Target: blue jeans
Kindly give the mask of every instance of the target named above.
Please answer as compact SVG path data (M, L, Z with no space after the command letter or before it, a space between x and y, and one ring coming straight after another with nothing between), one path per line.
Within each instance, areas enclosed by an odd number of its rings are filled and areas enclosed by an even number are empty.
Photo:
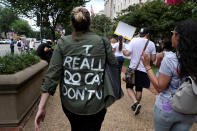
M155 105L153 114L154 116L154 131L189 131L189 130L192 126L192 125L195 121L196 115L185 115L178 113L174 111L170 112L166 112L160 109L156 106Z
M116 60L117 60L120 66L120 71L122 71L122 67L124 62L124 57L122 56L116 56Z
M14 54L14 46L9 47L11 48L11 54Z

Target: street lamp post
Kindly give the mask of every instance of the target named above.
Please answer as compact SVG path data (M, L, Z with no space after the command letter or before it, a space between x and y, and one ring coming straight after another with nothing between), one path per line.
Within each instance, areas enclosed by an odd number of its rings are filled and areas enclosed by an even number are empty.
M42 43L42 13L40 13L40 35L41 45Z

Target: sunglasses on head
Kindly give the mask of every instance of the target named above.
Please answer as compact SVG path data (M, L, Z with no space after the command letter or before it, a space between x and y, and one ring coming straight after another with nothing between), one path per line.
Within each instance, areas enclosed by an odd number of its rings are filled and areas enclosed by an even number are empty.
M174 30L170 32L173 34L177 34L179 33Z

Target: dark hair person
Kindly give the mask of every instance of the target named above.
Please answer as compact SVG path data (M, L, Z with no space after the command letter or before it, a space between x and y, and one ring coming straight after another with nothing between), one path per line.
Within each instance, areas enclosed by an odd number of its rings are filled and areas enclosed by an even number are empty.
M162 50L164 50L162 52L158 53L156 57L156 62L155 60L154 65L158 68L159 68L162 60L163 60L164 56L170 54L168 53L173 53L172 50L173 49L172 46L171 40L165 39L167 40L164 40L162 44L163 46Z
M122 36L118 36L118 42L114 44L116 45L113 46L113 51L115 55L116 59L118 62L120 66L120 70L122 70L123 62L124 64L123 50L125 47L125 43L123 43L123 37Z
M118 37L119 43L119 51L122 51L123 41L123 37L121 36Z
M175 35L179 35L178 43L177 48L177 57L179 62L180 68L180 76L193 76L191 77L195 79L196 83L197 81L197 51L197 38L196 40L197 34L197 23L193 21L189 20L178 24L173 32Z
M45 113L45 107L50 95L54 95L57 85L60 84L60 95L62 107L64 112L71 124L72 131L99 131L100 129L106 113L106 108L111 105L114 101L114 97L112 88L104 85L104 76L105 62L107 59L109 63L114 64L118 64L113 54L112 49L110 44L106 38L102 38L89 30L91 22L89 11L83 7L77 7L72 10L71 17L71 24L73 28L73 35L63 36L59 39L54 51L53 55L51 59L48 71L45 77L45 81L42 87L42 94L37 114L35 120L35 127L36 131L39 131L40 125L40 121L44 119ZM103 88L105 88L105 93L103 89Z
M191 20L187 20L177 23L175 28L172 32L172 37L171 39L173 48L176 48L176 53L174 53L164 56L159 71L159 75L157 79L151 68L150 63L150 59L144 51L142 60L152 84L156 90L160 93L157 98L155 103L154 112L154 125L155 131L189 131L192 125L195 121L196 115L185 115L177 112L173 110L171 106L171 102L172 96L170 90L174 92L178 89L183 82L186 76L190 76L197 82L196 77L197 79L197 57L196 53L197 47L197 38L196 40L197 32L197 23Z
M10 42L10 44L11 54L14 54L14 42L13 37Z

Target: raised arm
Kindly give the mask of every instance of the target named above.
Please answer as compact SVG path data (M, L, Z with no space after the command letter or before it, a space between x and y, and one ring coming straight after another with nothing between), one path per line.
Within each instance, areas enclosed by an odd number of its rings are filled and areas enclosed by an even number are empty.
M163 92L161 91L165 90L169 83L171 79L171 77L163 74L161 73L159 73L159 77L157 78L154 73L152 69L151 70L150 61L150 57L144 52L143 51L143 56L142 60L145 68L149 77L150 80L154 87L158 92Z
M156 54L153 54L151 55L151 59L154 63L156 59Z

